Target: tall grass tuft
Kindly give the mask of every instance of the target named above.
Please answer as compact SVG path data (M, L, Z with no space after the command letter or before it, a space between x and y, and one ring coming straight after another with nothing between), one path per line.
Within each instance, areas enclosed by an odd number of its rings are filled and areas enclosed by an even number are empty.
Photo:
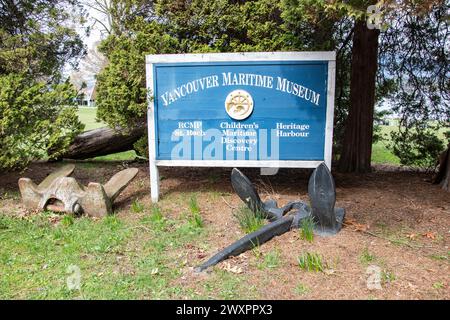
M314 271L318 272L318 271L322 272L325 270L326 266L325 262L323 260L322 256L316 253L313 253L308 252L301 254L298 258L298 263L300 268L307 271Z
M242 204L234 215L238 221L240 226L244 232L249 233L253 232L259 229L264 225L265 221L263 214L259 211L255 213L246 206Z
M315 225L315 222L313 217L307 217L301 221L300 235L301 239L303 239L309 242L313 242L314 237L314 233L313 233Z

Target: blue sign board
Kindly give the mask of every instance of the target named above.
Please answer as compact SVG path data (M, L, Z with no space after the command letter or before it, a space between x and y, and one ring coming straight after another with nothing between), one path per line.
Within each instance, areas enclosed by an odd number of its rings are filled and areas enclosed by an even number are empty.
M181 55L147 55L147 81L150 94L148 115L149 129L150 168L157 177L157 167L162 165L177 166L242 166L265 167L314 167L325 161L330 168L333 112L335 60L335 52L276 52L268 53L195 54ZM152 186L152 199L157 200L153 193L155 182Z

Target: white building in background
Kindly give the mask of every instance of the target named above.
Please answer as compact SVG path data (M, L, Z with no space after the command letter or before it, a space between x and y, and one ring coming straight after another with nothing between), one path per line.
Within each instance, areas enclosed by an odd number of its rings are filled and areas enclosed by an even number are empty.
M92 87L88 87L81 89L80 96L79 100L77 98L78 106L95 107L96 95L96 82Z

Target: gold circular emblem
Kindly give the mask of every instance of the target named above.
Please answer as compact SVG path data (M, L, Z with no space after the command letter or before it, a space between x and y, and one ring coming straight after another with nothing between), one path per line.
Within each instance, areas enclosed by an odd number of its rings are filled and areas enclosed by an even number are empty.
M253 100L251 96L247 91L243 90L234 90L228 94L225 100L225 109L228 115L232 118L236 120L243 120L250 116L253 110L253 104L254 106Z

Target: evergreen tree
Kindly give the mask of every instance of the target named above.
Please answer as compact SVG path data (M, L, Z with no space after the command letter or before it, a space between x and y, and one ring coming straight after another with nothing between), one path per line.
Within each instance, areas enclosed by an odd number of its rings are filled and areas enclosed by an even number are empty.
M19 1L5 0L0 3L0 169L20 168L26 166L33 159L58 157L70 143L75 135L83 128L77 117L73 106L77 93L70 84L62 79L62 71L66 63L75 65L78 57L83 53L82 41L73 29L65 26L70 17L69 8L74 6L73 1L39 0L25 0Z

